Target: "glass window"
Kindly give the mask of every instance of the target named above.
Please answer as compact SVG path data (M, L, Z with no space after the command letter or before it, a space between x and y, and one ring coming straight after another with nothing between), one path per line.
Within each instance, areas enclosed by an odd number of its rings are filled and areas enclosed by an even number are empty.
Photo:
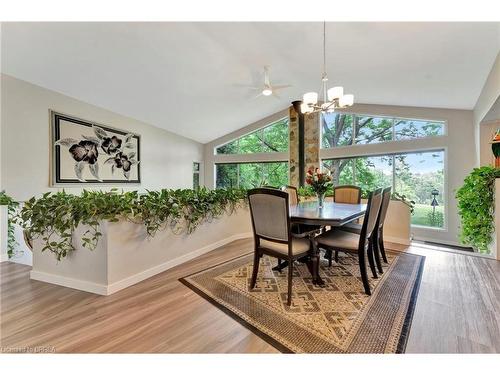
M335 113L329 113L322 116L322 137L321 144L323 148L332 148L340 146L348 146L354 144L369 144L385 142L394 140L397 141L437 136L445 134L444 122L408 119L387 117L363 115Z
M239 188L249 189L261 186L265 184L263 173L263 165L259 163L245 163L243 164L239 164Z
M264 128L264 143L263 152L287 152L289 142L288 119L284 119L271 126Z
M238 164L216 164L216 188L238 188Z
M259 130L258 132L251 133L239 139L239 149L238 154L253 153L259 153L263 152L263 141L262 143L263 135L263 131Z
M334 185L354 184L361 187L363 191L371 191L377 188L392 186L393 191L405 196L409 200L415 201L415 209L411 219L411 225L439 228L444 228L445 224L444 167L445 150L419 152L343 159L322 160L323 170L328 170L332 172Z
M216 149L216 153L219 154L237 154L238 152L238 140L236 140L221 146Z
M353 115L336 113L327 113L322 115L322 148L332 148L340 146L347 146L353 144Z
M395 132L395 140L403 140L436 136L443 135L444 133L444 123L440 122L437 122L414 120L396 119L394 124Z
M285 185L288 185L289 178L288 177L288 162L275 162L271 163L263 163L264 170L264 174L265 184L266 185L278 188Z
M379 118L375 117L365 117L355 116L355 136L357 144L365 144L378 143L392 140L392 133L393 119L382 117Z
M261 186L272 186L277 188L288 184L288 162L271 162L267 163L250 163L228 164L216 164L216 188L240 188L249 189Z
M355 159L333 159L329 160L324 160L322 164L322 169L331 173L334 185L350 185L354 184L354 165Z
M284 118L264 128L248 134L226 144L215 148L215 154L237 154L260 153L283 152L287 152L289 143L288 124L288 118Z
M198 162L193 162L193 189L198 189L200 185L200 163Z
M409 199L415 201L415 209L412 218L412 224L422 226L444 228L444 208L445 204L444 199L444 151L436 151L395 155L395 189L398 193L406 195Z

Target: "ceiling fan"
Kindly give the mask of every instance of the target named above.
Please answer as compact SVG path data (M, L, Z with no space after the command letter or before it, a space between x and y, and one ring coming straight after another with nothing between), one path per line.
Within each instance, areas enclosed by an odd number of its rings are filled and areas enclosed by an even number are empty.
M279 99L280 98L277 94L278 91L292 86L290 85L273 85L270 83L269 66L264 66L264 82L263 86L255 87L257 86L247 86L254 90L256 90L261 91L253 98L256 98L262 96L273 96Z

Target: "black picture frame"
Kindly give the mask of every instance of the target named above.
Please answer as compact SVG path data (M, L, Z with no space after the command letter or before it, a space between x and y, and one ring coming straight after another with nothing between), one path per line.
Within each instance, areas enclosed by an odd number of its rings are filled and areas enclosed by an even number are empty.
M49 110L52 136L51 135L52 166L51 180L53 186L64 185L78 185L82 186L91 185L141 184L141 137L140 135L97 123L54 111ZM76 178L63 178L61 175L61 162L62 152L66 152L61 145L54 144L61 139L61 120L72 123L76 126L92 127L97 126L112 135L120 136L124 136L128 134L132 134L132 138L136 140L137 144L136 153L136 158L138 162L134 167L137 168L137 178L131 179L103 179L100 181L94 178L88 179L83 182Z

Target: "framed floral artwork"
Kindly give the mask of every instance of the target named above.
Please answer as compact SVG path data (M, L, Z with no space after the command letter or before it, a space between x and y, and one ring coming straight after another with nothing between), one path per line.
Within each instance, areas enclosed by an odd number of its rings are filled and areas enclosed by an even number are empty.
M81 184L135 184L140 183L140 136L135 134L56 112L50 111L52 134L52 185Z

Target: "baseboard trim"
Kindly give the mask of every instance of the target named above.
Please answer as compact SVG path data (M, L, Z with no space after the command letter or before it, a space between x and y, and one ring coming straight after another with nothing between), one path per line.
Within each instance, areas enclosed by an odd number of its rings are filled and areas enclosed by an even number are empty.
M208 245L184 255L136 274L109 285L107 288L107 295L109 295L149 278L174 267L182 264L207 253L236 240L248 238L254 235L250 232L237 234Z
M31 279L45 282L92 293L102 295L110 295L118 291L126 288L174 267L182 264L236 240L248 238L253 236L252 232L247 232L234 235L213 243L161 264L138 273L116 282L108 285L95 283L83 280L66 277L32 270L29 275Z
M33 280L41 281L62 286L101 295L107 295L107 286L103 284L99 284L83 280L71 278L53 274L50 274L38 271L33 271L33 269L30 273L30 278Z
M390 242L405 245L409 246L411 244L411 240L406 238L401 238L397 237L389 236L384 235L384 242Z

